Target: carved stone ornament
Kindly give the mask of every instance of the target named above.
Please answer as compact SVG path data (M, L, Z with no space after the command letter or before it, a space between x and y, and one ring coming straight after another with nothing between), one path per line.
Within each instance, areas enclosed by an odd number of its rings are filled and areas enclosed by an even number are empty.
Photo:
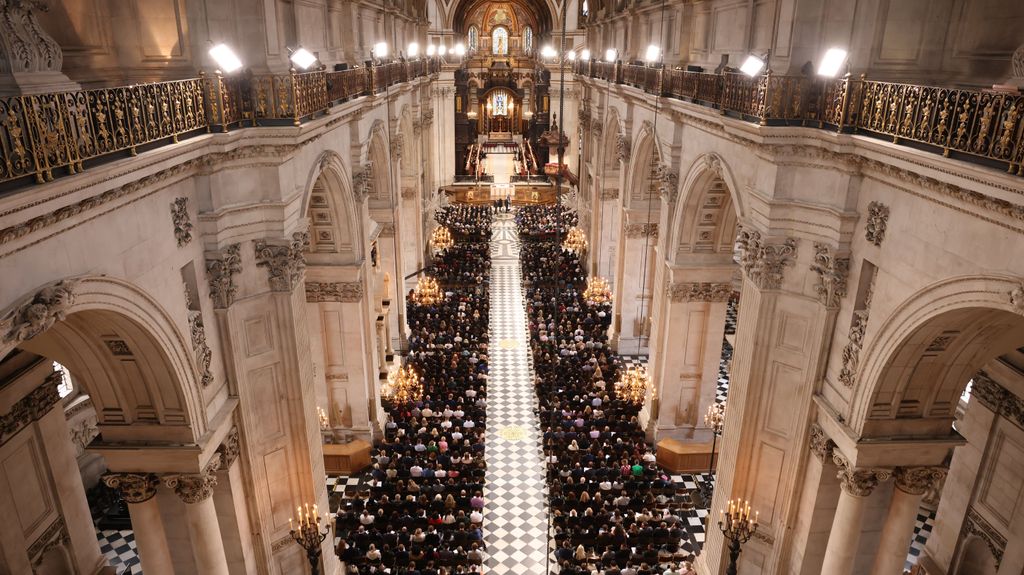
M917 495L922 495L945 477L948 471L947 469L940 467L909 467L907 468L899 467L895 469L894 476L895 483L898 488L907 493Z
M432 124L434 116L434 112L432 108L428 108L422 112L422 119L425 125L428 125Z
M858 310L854 312L847 343L842 352L842 366L838 377L840 382L848 388L854 386L859 366L859 354L862 348L868 320L868 310Z
M782 244L769 244L763 241L760 232L741 229L737 241L740 248L740 261L741 267L749 279L762 290L780 289L783 279L783 268L791 263L796 251L796 240L792 238L786 238Z
M1011 59L1013 79L1017 85L1024 84L1024 43L1014 51Z
M54 372L53 376L47 377L43 383L13 405L8 412L0 415L0 446L25 427L44 416L60 399L57 390L57 378L61 376L58 372Z
M392 134L390 142L390 151L392 158L399 161L402 159L404 144L404 136L401 134Z
M65 319L67 310L73 305L75 298L74 292L79 280L68 279L40 289L35 295L8 313L0 322L4 330L4 343L20 343L28 340L47 330L57 322Z
M66 548L70 543L70 537L63 518L58 516L28 548L27 554L31 561L33 572L41 565L51 550L62 546Z
M187 198L183 197L179 197L172 202L171 207L172 220L174 227L174 233L178 248L186 245L191 241L192 237L191 231L193 228L187 208Z
M707 171L720 178L723 174L723 163L721 157L716 154L710 154L704 157Z
M620 133L616 135L616 156L620 162L628 162L631 154L629 138L624 134Z
M315 282L305 281L306 300L311 303L316 302L344 302L349 303L358 302L362 300L364 293L362 282Z
M648 237L657 238L658 234L658 224L654 223L632 223L626 225L625 232L627 237L633 238L644 237Z
M830 246L818 243L814 243L815 252L814 261L809 268L818 275L818 281L815 288L819 301L828 308L838 308L840 300L847 294L847 278L850 266L850 258L837 258L832 252Z
M873 201L868 204L868 214L866 224L865 236L867 240L876 246L880 246L884 239L887 226L887 222L890 212L889 207L879 202Z
M991 411L1016 425L1024 430L1024 400L1008 389L1004 387L990 377L983 370L974 376L971 393L972 397Z
M210 290L210 296L215 309L227 309L233 302L237 289L232 277L242 271L240 249L240 244L231 244L221 251L208 254L206 258L206 266L208 283Z
M44 0L1 0L0 5L0 70L11 73L60 72L62 67L62 51L58 43L41 27L36 18L35 11L48 12L48 3Z
M963 527L963 533L961 538L971 535L978 537L984 541L988 546L995 560L996 568L1000 566L1007 543L1007 539L977 512L974 508L969 508Z
M1024 282L1021 282L1009 292L1009 299L1014 308L1020 313L1024 313Z
M672 302L727 302L731 298L733 291L732 285L728 283L682 282L680 283L674 283L669 286L669 295Z
M841 453L835 452L832 457L839 470L837 475L840 480L843 491L850 495L861 497L866 497L870 495L878 484L889 479L892 475L891 470L871 468L853 468Z
M655 169L655 176L658 183L659 194L668 204L674 204L678 196L678 183L679 177L677 172L664 164L658 164Z
M617 200L619 197L619 189L602 189L600 192L600 200Z
M272 291L289 292L298 284L305 268L304 250L309 246L309 233L304 231L294 233L290 242L286 245L273 244L265 240L256 241L256 256L257 266L267 268L269 285Z
M423 126L422 120L416 119L412 120L413 136L420 136L422 132Z
M810 430L810 449L815 456L823 463L832 459L835 447L835 443L827 436L822 428L816 423L812 423Z
M203 320L201 311L191 309L188 313L192 348L193 348L202 386L207 387L214 381L214 377L211 371L212 356L212 352L207 342Z
M600 137L603 133L603 125L597 118L591 123L591 128L594 135Z
M150 473L109 473L102 476L102 480L108 487L118 490L120 495L127 503L134 504L143 503L156 495L160 482L157 475Z
M372 192L372 162L367 162L362 168L354 172L352 178L352 188L357 200L362 201L368 197Z
M175 474L164 476L165 485L170 488L187 504L196 504L210 498L217 483L216 471L220 465L221 461L220 455L215 455L212 461L202 473L192 474Z
M401 191L401 199L414 199L416 196L416 191L414 187L403 187Z
M237 428L234 426L217 450L220 455L220 469L227 470L237 458L240 453L240 446L239 433Z
M392 222L385 222L381 224L379 237L394 237L396 232L395 224Z

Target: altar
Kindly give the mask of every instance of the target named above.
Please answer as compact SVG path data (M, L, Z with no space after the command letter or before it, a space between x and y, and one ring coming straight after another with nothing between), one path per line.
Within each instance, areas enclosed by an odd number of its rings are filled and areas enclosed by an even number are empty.
M490 186L490 198L492 201L497 200L503 200L507 197L515 198L515 184L499 183L495 183Z

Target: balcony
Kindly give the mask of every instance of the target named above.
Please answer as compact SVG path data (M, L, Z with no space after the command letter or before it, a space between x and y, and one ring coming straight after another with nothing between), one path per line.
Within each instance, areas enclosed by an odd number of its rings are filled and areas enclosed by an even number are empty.
M134 155L140 150L177 142L180 138L242 126L299 124L324 113L339 102L384 91L387 87L434 74L440 70L440 62L433 58L333 72L322 70L272 75L205 76L184 80L102 89L0 98L0 187L6 191L31 182L44 183L63 174L73 174L86 168L86 164L123 154Z
M724 114L764 125L797 125L889 138L895 143L909 145L965 160L1002 168L1012 174L1024 176L1024 95L980 90L966 90L872 81L862 78L823 79L767 73L754 78L741 74L714 74L617 63L578 60L573 67L574 74L610 83L633 86L645 92L714 108Z

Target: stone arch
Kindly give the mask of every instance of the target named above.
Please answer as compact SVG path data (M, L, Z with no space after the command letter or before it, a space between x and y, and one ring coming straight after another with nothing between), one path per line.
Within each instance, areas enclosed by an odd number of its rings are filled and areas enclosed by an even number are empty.
M392 145L397 146L400 174L405 178L416 177L419 165L418 148L415 144L416 138L414 131L411 111L409 105L404 105L399 115L396 143Z
M625 189L630 191L624 198L624 203L628 206L633 202L637 201L658 200L658 182L655 174L662 161L662 150L654 132L653 125L648 122L644 122L631 153L628 164Z
M967 538L965 542L964 549L960 562L960 568L957 575L996 575L998 568L998 563L988 543L980 537L972 535Z
M0 345L0 357L5 357L16 347L59 362L69 368L76 380L91 397L97 413L99 427L105 442L139 441L182 444L196 444L207 430L205 408L191 346L170 316L148 293L127 281L103 276L86 276L48 284L21 299L2 316L3 341ZM36 320L27 324L24 319L32 315Z
M668 237L666 258L674 261L692 254L728 254L731 259L735 241L737 224L742 218L741 203L731 172L725 162L717 154L706 154L696 159L691 165L680 186L682 192L680 200L675 207L672 230Z
M365 235L363 231L361 214L357 200L352 192L348 172L341 157L333 151L324 151L311 169L307 182L304 212L309 218L310 244L307 257L310 264L327 263L318 261L327 258L333 263L356 264L364 252Z
M1024 316L1012 300L1021 303L1023 287L1019 279L997 276L951 278L928 286L907 299L882 321L877 332L872 335L870 320L863 340L869 343L859 354L860 373L855 376L856 393L848 425L862 437L890 435L934 437L949 435L959 399L968 382L987 361L1024 345Z
M383 121L374 121L366 146L366 162L370 167L370 197L379 202L386 202L390 204L392 200L391 193L391 175L389 171L391 167L389 144Z

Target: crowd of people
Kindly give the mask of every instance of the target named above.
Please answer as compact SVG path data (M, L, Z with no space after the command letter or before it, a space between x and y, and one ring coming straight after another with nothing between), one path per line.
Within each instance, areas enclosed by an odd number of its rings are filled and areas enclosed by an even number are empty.
M583 299L587 274L576 253L561 248L564 233L578 222L575 213L560 206L519 208L516 219L522 245L521 256L539 408L539 422L543 435L555 551L560 573L567 575L692 575L692 556L679 545L685 536L686 519L676 498L676 487L670 477L657 466L637 417L641 407L617 397L614 386L621 364L609 347L608 332L612 317L610 304L590 305Z
M440 302L425 306L408 299L407 314L410 332L407 365L420 375L424 387L421 399L405 403L383 400L387 416L383 439L372 452L371 491L343 501L336 518L335 534L341 539L337 551L351 573L382 573L413 575L480 574L485 545L482 531L485 470L484 451L488 365L487 349L490 261L488 240L492 215L488 207L451 206L437 213L438 222L449 227L456 239L455 245L438 255L429 273L437 277L446 296Z

